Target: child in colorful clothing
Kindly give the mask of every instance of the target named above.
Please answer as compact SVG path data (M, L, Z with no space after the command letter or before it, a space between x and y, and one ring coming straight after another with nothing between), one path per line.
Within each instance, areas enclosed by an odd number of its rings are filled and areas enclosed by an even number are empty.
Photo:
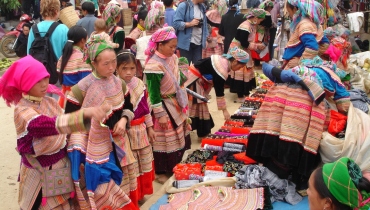
M89 39L102 39L106 41L112 48L118 48L119 46L119 44L118 43L114 43L111 41L111 37L105 32L106 30L106 26L104 20L100 19L97 19L94 24L94 27L95 31L93 32L92 33Z
M234 71L238 70L247 64L249 60L249 55L244 51L236 47L229 50L229 54L224 54L223 56L217 55L212 55L211 57L200 60L190 67L187 75L188 79L185 83L185 86L203 96L207 97L213 86L216 93L218 110L222 110L226 121L231 118L226 106L226 101L224 97L224 84L230 70ZM214 123L209 111L207 103L193 97L189 95L189 116L192 121L192 129L197 131L198 137L204 137L209 134L214 126Z
M115 51L103 40L95 40L91 43L88 43L88 57L87 62L93 66L93 72L71 88L71 91L67 97L66 112L77 110L81 108L98 106L102 104L106 104L112 107L109 117L102 122L100 121L92 120L90 132L73 133L69 140L67 150L72 163L72 177L74 181L78 199L80 206L91 206L88 208L99 209L108 206L113 209L123 208L124 209L138 209L137 203L131 200L128 195L135 193L137 174L137 168L136 161L131 151L129 142L125 135L129 124L133 116L129 95L126 91L126 84L114 75L117 63ZM89 205L85 200L80 187L80 164L84 164L84 173L89 200Z
M57 64L57 71L59 72L60 76L59 80L62 85L62 90L63 94L67 95L73 85L77 84L80 80L86 76L91 73L91 66L87 64L84 60L83 51L85 44L87 40L87 32L83 27L79 26L74 26L69 29L67 36L68 36L68 40L64 47L62 56L59 60ZM64 110L65 106L65 97L60 97L58 103Z
M153 193L153 187L152 182L155 176L153 168L153 154L150 142L153 142L155 138L155 133L153 129L153 124L152 117L150 113L150 106L148 103L148 93L145 84L135 76L136 72L136 60L134 55L128 51L121 51L117 56L117 75L126 82L129 91L131 103L133 104L134 117L130 124L132 125L128 131L128 135L133 153L138 162L140 175L138 178L138 186L139 199L140 201L144 196Z
M150 40L146 53L148 56L144 71L144 80L147 84L151 106L153 110L154 120L154 129L156 137L153 143L153 149L155 168L156 174L171 173L174 166L181 161L184 151L190 148L190 136L185 136L185 132L187 128L187 96L185 91L182 87L185 77L178 68L178 57L174 54L177 44L177 39L175 34L175 30L171 27L164 27L153 34Z
M124 45L125 33L122 27L118 26L117 25L121 18L121 8L117 5L116 4L111 2L112 3L108 3L104 10L102 14L102 17L105 22L106 26L108 29L108 34L110 37L113 43L115 43L119 45L115 50L116 53L123 49Z
M13 64L0 79L0 95L6 102L8 106L15 103L14 118L17 134L17 150L21 157L19 193L18 201L21 209L71 209L69 201L73 194L73 190L62 194L47 197L45 192L41 192L45 189L45 183L39 170L44 172L50 170L67 168L70 175L70 166L66 150L66 134L78 131L84 131L88 126L90 117L96 120L101 120L105 117L109 107L99 108L88 108L72 113L63 115L63 110L53 98L45 96L48 91L62 95L58 88L49 84L49 75L44 65L30 56L26 56Z

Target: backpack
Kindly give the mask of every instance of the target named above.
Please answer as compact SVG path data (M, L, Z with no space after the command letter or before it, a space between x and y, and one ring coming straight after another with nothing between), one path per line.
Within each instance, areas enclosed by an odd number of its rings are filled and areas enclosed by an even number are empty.
M57 59L52 47L51 43L50 38L52 34L55 29L59 24L58 22L54 22L50 27L47 32L46 32L44 37L41 37L37 25L32 26L33 33L35 38L31 45L29 52L30 55L34 58L42 63L45 67L50 75L49 83L52 84L56 84L58 81L58 74L56 66L57 64Z

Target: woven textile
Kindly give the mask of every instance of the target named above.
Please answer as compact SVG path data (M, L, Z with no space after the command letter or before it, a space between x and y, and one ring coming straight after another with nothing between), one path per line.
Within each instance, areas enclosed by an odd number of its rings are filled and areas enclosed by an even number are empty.
M85 54L85 57L86 63L91 64L92 61L95 61L95 58L103 51L107 49L113 49L105 40L100 38L100 37L95 38L97 39L89 39L87 43L86 44L87 50Z
M369 193L365 192L366 191L359 192L357 188L358 183L361 178L362 180L362 174L361 170L357 164L352 160L346 157L343 157L338 160L332 163L327 163L323 165L322 172L323 178L326 186L334 197L341 203L346 205L354 209L367 210L370 206Z
M146 30L143 28L142 29L138 27L135 28L135 29L131 31L129 35L127 37L131 38L136 41L136 39L137 39L143 36L143 32ZM139 27L139 24L138 25Z
M150 9L144 22L144 26L146 30L150 30L156 25L160 26L160 18L164 18L164 14L163 3L158 1L156 1L154 7Z
M325 113L324 104L322 103L316 106L306 91L302 89L299 85L277 84L270 88L258 113L253 126L250 132L252 134L267 134L277 136L283 141L294 142L299 144L307 151L316 155L320 143L326 116Z
M322 23L324 14L323 15L324 10L321 4L317 2L314 0L288 0L288 3L298 8L298 9L294 15L293 14L293 19L290 26L291 31L293 32L295 31L297 26L303 18L304 18L308 17L316 26L317 27Z
M212 66L214 70L215 70L217 74L225 80L227 79L230 66L229 65L229 61L223 57L218 55L212 55L211 58Z
M351 43L340 37L336 37L331 40L331 44L342 52L340 58L339 56L339 61L342 63L345 68L347 68L347 61L352 51L352 48Z
M266 0L262 2L259 6L260 9L267 9L265 8L269 7L273 8L274 7L274 3L273 2L269 0Z
M160 206L160 210L173 209L242 209L244 210L263 209L264 205L264 188L246 189L241 189L237 190L230 187L200 187L194 189L183 192L170 195L169 200L169 204Z
M240 25L237 30L241 30L249 32L248 41L250 43L254 43L255 39L256 30L256 26L252 24L251 23L248 19L241 24ZM249 46L248 49L245 49L241 46L240 41L234 38L231 43L229 49L229 50L235 47L239 47L238 48L243 50L249 55L251 55L250 48ZM251 60L250 58L248 64L247 62L247 67L251 69L254 65L252 58Z
M266 11L264 9L260 9L256 8L258 9L252 9L247 15L247 19L254 17L256 17L260 19L264 19L266 15Z

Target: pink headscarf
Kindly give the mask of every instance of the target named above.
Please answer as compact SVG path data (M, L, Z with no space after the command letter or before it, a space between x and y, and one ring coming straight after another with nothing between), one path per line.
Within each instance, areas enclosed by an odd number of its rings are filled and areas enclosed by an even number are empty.
M22 97L22 93L28 93L35 84L41 80L45 78L50 76L43 64L36 60L31 56L29 55L20 59L11 65L10 67L0 79L0 96L3 97L9 107L12 103L16 105ZM63 96L62 92L55 86L49 84L47 91L49 93L54 93Z
M330 59L334 62L336 63L339 59L341 55L341 53L342 53L340 49L337 48L331 44L330 44L328 48L325 52L324 54L325 54L329 55Z
M164 27L162 28L157 30L151 37L147 48L145 51L145 55L147 55L148 56L146 62L152 57L155 52L156 49L159 42L160 42L172 39L177 38L175 31L176 30L172 27Z

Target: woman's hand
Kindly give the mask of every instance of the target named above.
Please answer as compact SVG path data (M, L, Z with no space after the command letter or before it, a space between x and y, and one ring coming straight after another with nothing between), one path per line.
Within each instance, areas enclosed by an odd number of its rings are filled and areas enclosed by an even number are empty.
M115 125L113 129L113 135L122 135L120 136L124 135L126 131L127 119L126 117L122 117Z
M155 132L153 128L154 127L148 127L147 129L147 133L149 140L151 143L155 141L155 136L156 138Z
M223 111L224 119L226 120L230 120L231 117L227 109L224 109Z
M265 45L261 43L262 44L258 44L257 47L258 50L262 50L266 48L266 46Z
M162 129L167 129L168 127L168 121L167 116L163 116L158 119L159 125Z
M100 122L104 120L108 115L108 111L111 110L111 106L107 105L102 105L104 106L96 107L84 108L83 111L83 118L86 119L90 119L94 118L96 120Z

